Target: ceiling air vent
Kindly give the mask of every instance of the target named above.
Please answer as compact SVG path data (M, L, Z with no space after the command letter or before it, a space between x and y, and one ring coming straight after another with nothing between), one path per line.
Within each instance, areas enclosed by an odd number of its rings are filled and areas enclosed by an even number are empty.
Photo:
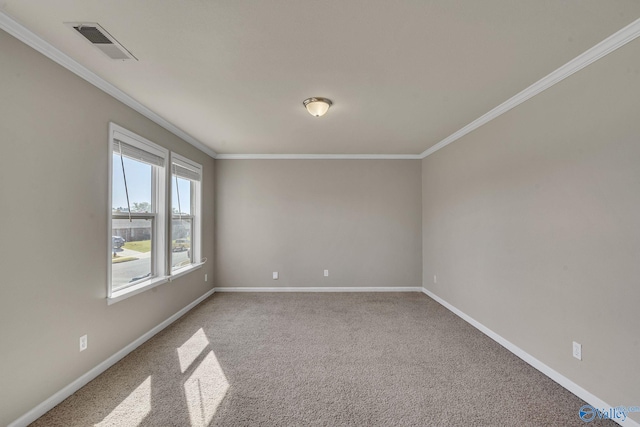
M138 60L134 56L103 28L98 23L64 23L69 27L88 41L93 45L112 59L119 60Z

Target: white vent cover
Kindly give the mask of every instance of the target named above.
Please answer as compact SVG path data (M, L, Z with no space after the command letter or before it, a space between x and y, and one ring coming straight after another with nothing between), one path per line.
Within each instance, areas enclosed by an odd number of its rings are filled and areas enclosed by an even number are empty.
M64 23L77 34L81 36L90 43L108 56L109 58L117 60L138 60L134 56L103 28L99 24L86 22L84 23L73 22L71 23Z

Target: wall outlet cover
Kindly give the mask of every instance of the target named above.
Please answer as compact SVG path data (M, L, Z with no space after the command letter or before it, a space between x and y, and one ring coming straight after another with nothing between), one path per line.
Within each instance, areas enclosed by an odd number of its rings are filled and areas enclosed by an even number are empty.
M574 341L573 344L573 355L576 359L581 360L582 360L582 351L581 344L578 343Z

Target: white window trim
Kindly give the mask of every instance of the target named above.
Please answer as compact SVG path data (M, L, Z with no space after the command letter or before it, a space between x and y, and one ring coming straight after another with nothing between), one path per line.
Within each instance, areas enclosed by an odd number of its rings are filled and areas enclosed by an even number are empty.
M115 292L113 292L111 296L107 298L107 304L110 305L125 299L166 283L170 280L166 275L162 277L156 277L151 279Z
M173 203L173 194L172 187L175 183L175 179L173 176L173 163L198 172L200 177L195 187L195 201L192 201L193 228L191 239L191 246L193 261L190 265L174 270L172 268L172 259L173 253L171 247L167 262L169 275L171 279L176 278L200 267L204 264L202 254L202 217L203 169L202 165L176 153L171 152L169 176L171 183L169 187L169 191L171 198L168 205L169 217L171 218L169 230L169 243L171 243L173 234L172 226L173 222L173 215L172 211Z
M168 207L167 200L167 162L170 151L110 121L109 126L108 149L108 169L109 173L108 186L108 227L107 252L108 256L107 267L107 293L108 305L167 282L168 278L167 271L167 263L166 220ZM156 205L156 219L154 223L153 240L153 263L155 267L155 276L147 280L117 291L112 290L112 224L113 146L116 139L164 158L164 177L160 172L154 181L153 189Z
M192 264L173 271L169 277L169 281L172 281L178 278L202 267L206 262L207 261L201 261L199 262L195 262Z

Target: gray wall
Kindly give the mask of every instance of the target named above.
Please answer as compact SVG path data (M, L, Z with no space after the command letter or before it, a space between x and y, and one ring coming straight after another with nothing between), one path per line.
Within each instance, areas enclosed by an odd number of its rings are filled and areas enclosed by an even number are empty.
M0 132L5 155L0 156L1 278L0 295L0 426L14 420L210 289L214 282L204 283L204 272L212 278L216 261L215 286L273 287L292 286L418 286L423 276L425 287L610 404L637 405L640 398L637 362L640 358L639 286L640 268L640 142L640 42L635 41L423 161L397 160L374 161L310 160L282 161L220 160L212 159L0 30ZM110 120L204 165L204 255L211 261L201 270L111 306L106 305L107 187L107 128ZM571 358L572 340L583 343L583 362ZM89 350L78 353L78 337L89 334ZM280 271L280 280L271 280L271 271ZM321 277L324 268L331 270L328 278Z
M216 160L216 287L322 287L343 286L366 287L421 286L421 162L415 160ZM272 271L279 271L280 280L272 280ZM323 269L329 269L329 277L323 277Z
M640 241L640 41L635 41L463 138L423 160L423 286L611 405L638 405L640 395ZM573 358L571 350L574 339L583 345L583 362Z
M213 262L207 263L204 268L164 285L109 306L106 300L107 250L109 233L107 229L108 153L108 122L113 121L163 146L202 164L204 168L204 256L213 261L214 160L0 30L0 131L3 153L0 157L0 238L0 283L0 425L6 425L73 381L209 290L214 282L204 282L205 272L212 278ZM78 339L88 333L89 348L81 354L78 350Z

